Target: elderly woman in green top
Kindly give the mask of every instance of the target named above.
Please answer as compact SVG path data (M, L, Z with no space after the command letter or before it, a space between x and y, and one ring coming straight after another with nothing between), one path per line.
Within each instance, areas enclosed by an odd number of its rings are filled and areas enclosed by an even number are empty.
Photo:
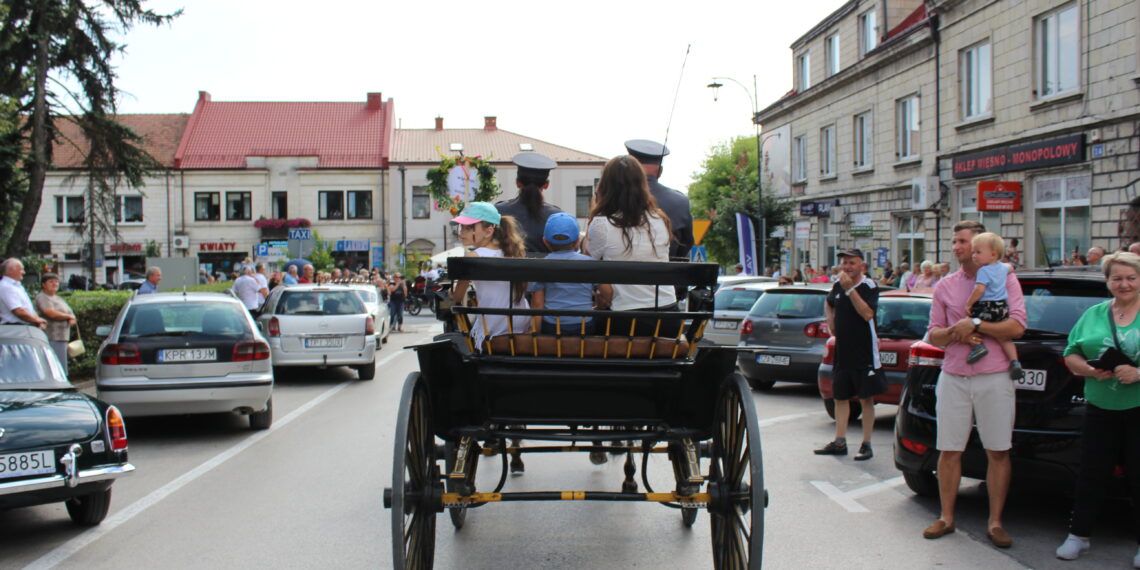
M1140 369L1131 364L1111 365L1100 360L1108 348L1115 348L1135 363L1140 362L1140 321L1137 316L1140 305L1140 256L1125 252L1104 257L1102 263L1112 300L1090 307L1081 317L1071 331L1065 353L1065 362L1072 374L1085 377L1084 395L1087 402L1081 439L1081 463L1076 486L1075 501L1068 537L1056 550L1059 559L1073 560L1089 549L1089 537L1118 458L1124 456L1126 473L1133 498L1140 497ZM1140 505L1133 505L1136 532L1140 534ZM1134 567L1140 568L1140 550L1133 560Z

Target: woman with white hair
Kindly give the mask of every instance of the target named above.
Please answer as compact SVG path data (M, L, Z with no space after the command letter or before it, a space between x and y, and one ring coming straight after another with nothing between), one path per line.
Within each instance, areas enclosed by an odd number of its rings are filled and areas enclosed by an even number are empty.
M921 274L915 279L914 283L909 290L913 292L927 293L932 292L935 285L941 276L935 270L935 264L929 260L925 260L920 264Z

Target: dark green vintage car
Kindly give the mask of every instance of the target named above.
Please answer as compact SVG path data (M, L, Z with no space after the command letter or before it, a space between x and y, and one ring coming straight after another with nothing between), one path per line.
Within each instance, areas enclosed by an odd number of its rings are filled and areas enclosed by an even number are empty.
M127 438L122 416L116 408L77 390L70 382L43 332L31 326L0 326L0 509L64 502L72 521L80 525L96 525L104 519L109 509L112 483L117 478L132 472L136 468L127 461Z

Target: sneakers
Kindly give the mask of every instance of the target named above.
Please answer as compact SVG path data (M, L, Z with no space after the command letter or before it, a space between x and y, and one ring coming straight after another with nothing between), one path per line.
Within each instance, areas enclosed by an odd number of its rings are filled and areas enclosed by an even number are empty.
M1009 369L1011 379L1016 380L1020 379L1024 377L1024 372L1019 361L1020 360L1012 360Z
M814 450L814 454L819 455L839 455L846 456L848 453L846 442L831 441L822 448Z
M862 461L871 459L873 457L873 453L871 445L869 442L864 442L860 446L858 454L854 456L854 461Z
M977 344L972 347L967 357L967 364L973 364L988 354L988 350L984 344Z
M1065 540L1056 550L1056 557L1063 560L1075 560L1082 554L1090 549L1090 543L1088 539L1082 539L1070 533ZM1137 556L1140 557L1140 552Z

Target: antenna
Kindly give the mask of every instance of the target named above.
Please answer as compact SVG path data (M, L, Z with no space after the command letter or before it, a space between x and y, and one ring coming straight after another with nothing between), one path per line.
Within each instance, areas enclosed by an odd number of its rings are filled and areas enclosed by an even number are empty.
M671 107L664 138L662 145L666 147L668 139L671 123L679 94L680 87L682 83L684 71L687 63L687 59L691 49L691 44L687 44L686 51L683 60L677 84L675 88L675 92L673 102Z

